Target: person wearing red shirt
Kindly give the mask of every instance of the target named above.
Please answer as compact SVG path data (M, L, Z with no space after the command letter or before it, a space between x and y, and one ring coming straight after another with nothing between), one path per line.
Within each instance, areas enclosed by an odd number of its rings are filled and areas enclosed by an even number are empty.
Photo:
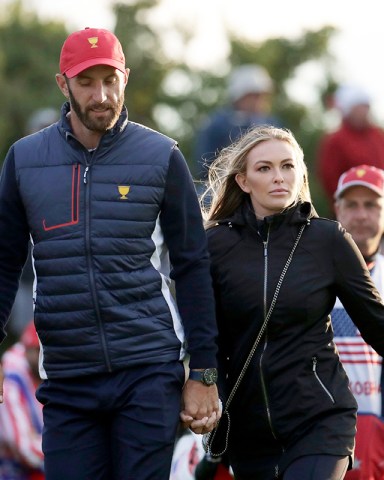
M341 114L341 123L337 129L325 135L320 142L317 161L317 174L328 200L330 210L333 214L334 191L336 191L338 180L342 173L353 167L363 164L374 166L378 168L384 169L384 130L374 123L371 114L371 98L365 90L357 86L347 85L339 88L336 92L334 98L334 104Z

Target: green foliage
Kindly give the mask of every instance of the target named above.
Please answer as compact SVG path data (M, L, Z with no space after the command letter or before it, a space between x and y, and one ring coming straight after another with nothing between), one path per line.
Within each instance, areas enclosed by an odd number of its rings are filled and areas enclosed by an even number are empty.
M296 39L271 38L259 43L241 38L228 30L228 38L231 52L219 71L200 70L189 65L184 58L176 59L168 55L163 40L165 32L153 22L153 12L158 6L161 0L131 0L114 4L113 8L116 18L115 33L121 41L131 73L126 93L126 103L129 109L130 119L159 130L177 139L191 167L195 132L204 117L226 101L226 77L232 67L244 63L258 63L266 67L275 81L276 88L274 97L273 110L294 133L304 148L309 169L314 200L320 213L326 212L321 193L317 185L314 163L318 141L323 131L321 98L335 85L331 68L332 62L328 50L329 42L336 31L331 27L324 27L316 31L306 31ZM52 107L59 109L64 99L55 82L61 46L68 33L63 23L42 21L22 8L22 2L18 0L8 12L2 12L0 27L0 87L3 95L0 117L1 159L13 141L25 134L27 122L32 113L39 108ZM325 81L318 87L319 111L310 110L304 103L290 98L287 93L287 84L296 74L299 68L308 62L316 62L323 67ZM169 24L169 28L174 30L175 37L186 49L193 36L193 32L182 25Z
M0 119L1 157L3 158L10 145L17 139L26 134L26 125L31 114L36 110L43 107L49 107L60 108L63 97L56 86L55 75L58 70L58 56L66 31L63 24L50 22L44 23L38 20L36 16L24 13L20 2L16 2L6 15L1 16L6 19L0 25L0 86L2 93L2 107L0 111Z
M127 64L131 70L126 98L126 102L129 108L130 118L153 128L157 127L151 113L154 106L158 102L160 87L167 71L167 59L161 50L161 46L156 31L151 28L145 20L145 12L156 6L157 1L146 0L129 4L116 4L114 8L117 20L115 33L120 40L125 52Z

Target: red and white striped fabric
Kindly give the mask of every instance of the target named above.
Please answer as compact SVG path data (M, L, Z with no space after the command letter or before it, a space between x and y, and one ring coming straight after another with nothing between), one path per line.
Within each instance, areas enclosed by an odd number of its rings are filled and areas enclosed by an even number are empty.
M43 474L42 431L43 426L42 407L35 397L36 385L32 376L29 365L25 357L25 348L21 343L17 343L3 355L2 364L5 376L4 381L4 402L0 407L0 480L21 480L35 478L44 478Z
M342 362L350 381L350 388L358 403L358 412L372 413L378 416L382 416L381 381L382 359L370 346L365 343L358 330L344 309L339 300L337 300L331 315L335 341ZM384 297L384 255L377 255L374 268L371 273L372 278L381 295Z

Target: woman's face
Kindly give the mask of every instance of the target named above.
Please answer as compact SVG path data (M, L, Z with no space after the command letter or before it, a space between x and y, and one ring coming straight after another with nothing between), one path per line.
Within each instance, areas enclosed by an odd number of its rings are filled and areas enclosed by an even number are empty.
M246 173L237 175L236 180L241 189L250 195L251 201L256 214L263 217L277 213L289 206L297 199L298 192L302 185L302 175L301 171L298 167L294 148L288 142L275 139L269 139L258 144L249 151L247 158Z

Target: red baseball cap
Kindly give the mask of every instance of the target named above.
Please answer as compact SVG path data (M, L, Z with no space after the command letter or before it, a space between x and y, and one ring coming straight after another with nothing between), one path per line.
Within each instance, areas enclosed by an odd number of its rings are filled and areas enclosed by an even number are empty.
M339 199L346 189L355 186L363 186L370 189L376 193L381 197L384 197L384 170L368 165L362 165L351 168L340 176L335 194L334 195L335 199Z
M106 29L88 28L72 33L65 41L62 48L60 58L60 72L70 78L74 77L84 70L96 65L109 65L125 73L125 57L120 43L116 36L111 32Z

